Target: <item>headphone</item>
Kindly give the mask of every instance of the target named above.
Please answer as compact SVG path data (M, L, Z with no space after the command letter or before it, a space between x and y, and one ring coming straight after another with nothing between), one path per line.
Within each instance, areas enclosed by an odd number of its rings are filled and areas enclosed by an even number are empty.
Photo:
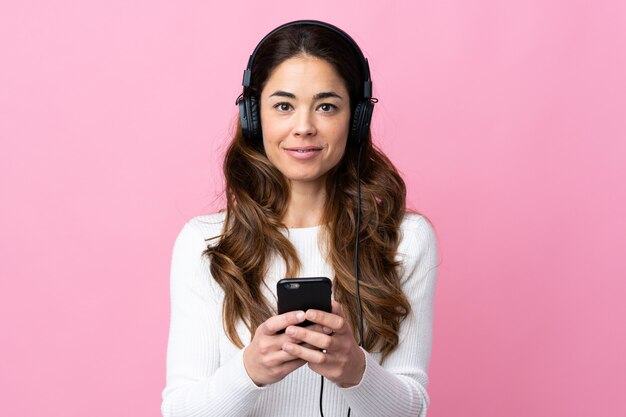
M252 143L262 143L262 138L259 98L250 92L253 64L258 51L265 41L277 32L289 27L298 26L316 26L330 30L342 38L353 50L360 63L360 70L363 82L363 93L353 110L349 136L349 141L359 144L367 140L374 106L378 100L372 97L372 84L368 62L361 50L356 43L347 33L333 25L324 22L313 20L299 20L284 24L273 30L263 38L254 50L248 61L247 67L244 71L242 84L244 90L235 103L239 106L240 124L244 137Z

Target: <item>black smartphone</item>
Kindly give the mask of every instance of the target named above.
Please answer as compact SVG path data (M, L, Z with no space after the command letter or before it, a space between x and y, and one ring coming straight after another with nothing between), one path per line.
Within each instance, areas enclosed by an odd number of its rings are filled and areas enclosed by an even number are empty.
M314 309L328 312L332 311L331 303L332 281L326 277L309 277L305 278L289 278L281 279L277 284L278 314L298 310L305 311L309 309ZM297 324L300 326L306 326L314 324L306 319L304 322Z

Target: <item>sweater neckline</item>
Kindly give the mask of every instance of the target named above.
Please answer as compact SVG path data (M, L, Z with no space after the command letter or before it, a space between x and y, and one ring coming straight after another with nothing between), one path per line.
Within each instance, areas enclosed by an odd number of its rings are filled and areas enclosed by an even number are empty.
M298 228L286 228L286 235L291 238L305 238L314 236L318 236L317 235L322 225L313 226Z
M318 230L321 226L322 225L314 225L316 226L301 227L287 228L290 232L295 231L295 232L302 231Z

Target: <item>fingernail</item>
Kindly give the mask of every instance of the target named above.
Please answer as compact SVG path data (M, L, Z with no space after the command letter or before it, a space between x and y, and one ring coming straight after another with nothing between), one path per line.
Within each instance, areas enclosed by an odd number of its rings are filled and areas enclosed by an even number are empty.
M311 319L315 319L316 317L316 313L313 311L308 311L307 313L309 318Z
M323 329L324 333L329 334L330 334L334 331L333 330L329 328L324 326Z
M295 334L296 330L292 327L289 327L286 329L286 333L289 335L291 335Z
M292 346L291 344L287 343L286 342L283 346L283 350L287 351L291 351L293 347Z
M305 313L303 312L299 312L296 314L296 318L299 320L304 320L305 317Z

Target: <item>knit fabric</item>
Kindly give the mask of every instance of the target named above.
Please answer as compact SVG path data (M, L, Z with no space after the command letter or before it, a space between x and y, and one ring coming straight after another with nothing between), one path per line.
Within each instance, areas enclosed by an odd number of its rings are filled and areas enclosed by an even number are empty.
M208 257L201 255L213 237L221 235L225 213L194 217L183 228L175 241L171 267L171 316L167 358L167 381L163 393L162 412L164 417L319 417L320 376L304 365L277 383L262 387L256 386L246 372L243 362L243 351L232 344L225 334L222 323L223 291L210 274ZM352 417L411 416L425 417L429 401L426 389L428 382L427 370L431 354L433 307L437 265L437 255L435 235L429 222L419 215L407 214L401 224L401 237L397 257L402 262L401 275L402 288L411 303L411 312L401 324L398 347L380 364L380 353L365 352L366 368L360 384L349 388L341 388L325 380L323 396L323 410L326 417L346 416L350 406ZM334 276L323 247L318 244L319 226L289 230L284 232L294 246L302 265L299 276ZM276 282L285 276L285 263L277 256L271 263L266 276L265 296L275 305ZM237 330L245 346L249 345L251 335L241 322Z

